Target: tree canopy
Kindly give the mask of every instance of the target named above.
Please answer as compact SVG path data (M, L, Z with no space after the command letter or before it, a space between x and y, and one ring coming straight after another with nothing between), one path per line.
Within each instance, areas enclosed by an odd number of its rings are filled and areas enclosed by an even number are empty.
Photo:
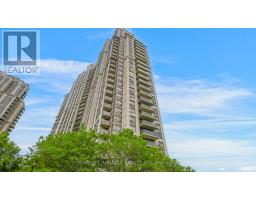
M20 166L22 159L22 158L19 154L20 150L19 147L14 144L14 142L10 141L8 132L7 134L5 131L4 133L0 133L0 171L3 172L9 172L18 170Z
M176 159L172 159L165 155L160 148L147 146L147 142L142 137L134 135L132 130L126 129L117 134L100 134L93 131L88 131L84 128L82 128L78 131L49 135L45 137L41 137L35 145L31 148L29 153L23 157L22 165L16 170L23 171L52 172L98 172L102 171L113 172L190 172L194 171L192 168L181 165ZM16 150L16 155L19 151L19 149ZM11 161L14 158L10 158Z

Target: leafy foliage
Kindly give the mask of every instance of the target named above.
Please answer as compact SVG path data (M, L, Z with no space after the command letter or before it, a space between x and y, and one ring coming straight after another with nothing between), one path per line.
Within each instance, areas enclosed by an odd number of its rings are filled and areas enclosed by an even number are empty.
M94 131L87 131L83 127L79 131L75 132L63 133L55 135L50 135L44 138L40 138L36 145L32 148L30 154L27 155L23 165L23 171L62 171L66 172L95 171L108 171L113 172L118 171L125 172L130 171L135 172L154 171L152 172L171 171L175 171L179 172L188 171L195 171L189 167L185 167L179 164L177 160L168 158L159 148L148 147L146 142L141 137L135 136L130 129L126 129L118 134L98 134Z
M13 171L17 171L19 169L22 159L22 158L19 154L20 150L13 142L9 140L8 133L0 133L0 170L1 172L5 172L9 171L9 172Z
M58 172L62 171L66 172L89 171L94 171L92 163L97 158L95 153L98 145L96 141L97 137L95 132L91 131L87 133L83 130L77 132L72 132L47 136L46 138L41 138L31 150L30 154L26 156L24 163L23 170L26 171L49 171Z

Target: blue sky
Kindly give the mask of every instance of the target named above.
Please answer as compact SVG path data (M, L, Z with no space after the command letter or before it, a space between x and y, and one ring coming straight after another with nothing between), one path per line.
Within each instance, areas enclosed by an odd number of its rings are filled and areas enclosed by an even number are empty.
M170 156L176 158L183 164L190 165L198 171L256 171L256 81L255 77L256 71L256 29L130 29L148 48L154 75L167 143ZM27 147L32 146L37 140L40 135L48 135L63 99L63 95L67 93L78 73L84 70L89 63L94 63L106 39L112 37L113 29L40 29L41 74L37 76L20 76L24 80L30 84L30 90L26 100L26 110L10 137L26 152Z

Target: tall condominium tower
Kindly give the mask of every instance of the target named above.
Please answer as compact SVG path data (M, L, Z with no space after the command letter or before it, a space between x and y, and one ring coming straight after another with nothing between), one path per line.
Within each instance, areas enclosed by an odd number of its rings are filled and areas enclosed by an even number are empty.
M20 117L25 109L24 100L28 90L28 85L19 79L12 76L6 75L4 73L0 72L0 132L6 132L4 131L10 132L14 127L17 121Z
M62 105L53 127L52 133L65 132L74 130L78 130L82 123L89 129L94 129L101 133L118 132L125 128L129 128L133 130L136 135L141 135L147 141L149 146L160 146L166 154L167 151L155 89L152 73L146 46L141 42L131 33L124 29L116 29L116 30L111 40L107 40L99 56L96 64L90 65L86 71L80 74L74 83L70 92L65 97Z

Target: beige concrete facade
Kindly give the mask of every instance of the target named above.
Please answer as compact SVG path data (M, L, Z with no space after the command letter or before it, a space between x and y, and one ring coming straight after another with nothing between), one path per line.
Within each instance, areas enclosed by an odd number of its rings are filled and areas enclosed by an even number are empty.
M107 40L101 52L95 65L90 65L86 71L80 74L74 83L69 94L66 95L53 127L52 133L56 133L77 130L82 123L89 129L93 129L101 133L118 132L125 128L133 129L136 135L141 135L147 141L149 146L160 146L167 153L166 144L154 84L151 68L146 46L142 42L138 41L133 34L124 29L116 29L116 30L111 40Z
M24 99L27 93L28 89L28 85L19 79L12 76L6 75L4 73L0 72L0 132L6 132L4 131L10 132L14 127L16 123L24 111L25 110Z

